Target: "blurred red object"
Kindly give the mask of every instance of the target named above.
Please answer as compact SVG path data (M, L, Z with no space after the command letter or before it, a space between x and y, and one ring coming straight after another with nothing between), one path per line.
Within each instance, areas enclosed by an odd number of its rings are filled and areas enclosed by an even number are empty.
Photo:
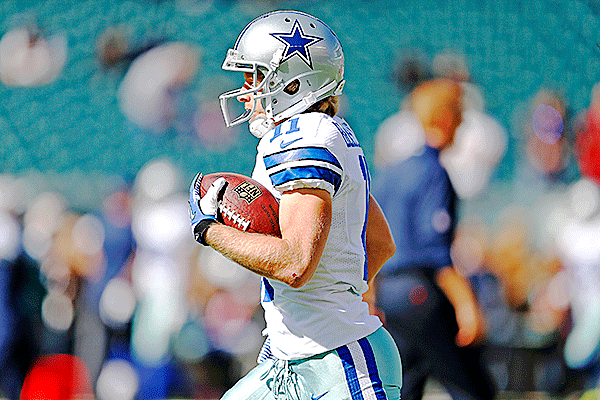
M21 393L20 400L66 400L77 399L85 400L94 398L92 386L89 374L84 362L75 356L64 354L55 354L39 357L27 374Z
M600 185L600 108L596 107L592 107L588 112L585 119L585 123L582 131L577 135L576 148L579 167L582 175L591 179Z

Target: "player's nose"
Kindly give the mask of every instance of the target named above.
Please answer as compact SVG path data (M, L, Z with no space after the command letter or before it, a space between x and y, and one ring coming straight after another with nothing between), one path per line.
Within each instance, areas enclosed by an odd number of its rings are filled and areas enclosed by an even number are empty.
M250 102L252 99L252 93L247 93L245 94L244 94L237 96L237 100L241 102L246 103ZM247 82L246 81L242 87L243 92L244 91L246 91L251 88L250 84Z
M241 102L246 103L250 102L252 99L252 95L250 94L244 94L246 95L241 95L237 97L237 100Z

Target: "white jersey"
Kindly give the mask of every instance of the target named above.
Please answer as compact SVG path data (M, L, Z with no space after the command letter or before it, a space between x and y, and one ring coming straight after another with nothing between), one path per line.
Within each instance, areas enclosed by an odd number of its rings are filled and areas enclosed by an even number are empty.
M267 342L266 350L279 359L300 359L331 350L371 334L382 325L378 317L369 315L368 305L362 301L362 294L368 289L365 241L369 191L369 175L364 154L352 130L343 119L319 113L299 114L279 125L264 136L259 143L253 178L263 184L278 198L286 191L299 188L317 188L327 190L332 196L332 221L329 236L320 262L311 280L301 288L295 289L279 281L262 278L261 302L265 312Z

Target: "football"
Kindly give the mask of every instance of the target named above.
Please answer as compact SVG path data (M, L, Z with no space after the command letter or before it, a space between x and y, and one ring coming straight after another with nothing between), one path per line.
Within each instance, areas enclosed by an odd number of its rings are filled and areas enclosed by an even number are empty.
M218 197L219 209L217 220L222 223L242 231L281 237L278 215L279 211L279 202L268 189L252 178L237 173L211 173L202 177L200 193L202 197L214 181L220 177L225 179L226 183Z

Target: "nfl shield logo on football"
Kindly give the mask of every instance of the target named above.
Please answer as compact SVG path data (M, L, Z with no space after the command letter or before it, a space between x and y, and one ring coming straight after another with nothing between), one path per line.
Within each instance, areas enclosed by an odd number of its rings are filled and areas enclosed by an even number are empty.
M262 195L262 190L255 185L249 182L243 182L237 186L234 190L239 196L239 197L243 199L249 204Z

